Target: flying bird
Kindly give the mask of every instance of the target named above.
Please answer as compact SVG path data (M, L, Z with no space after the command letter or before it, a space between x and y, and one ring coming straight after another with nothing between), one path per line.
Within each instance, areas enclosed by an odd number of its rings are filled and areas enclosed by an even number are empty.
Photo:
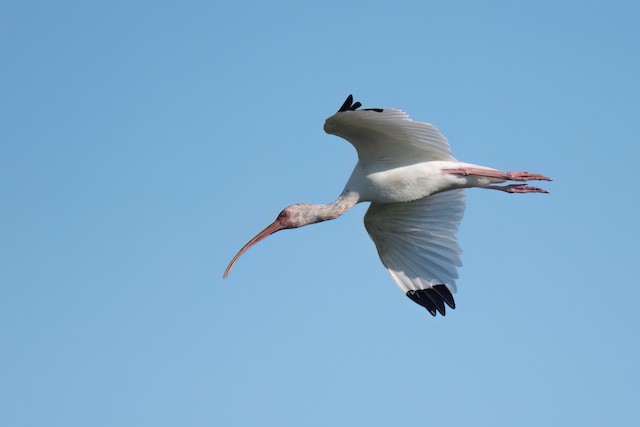
M443 317L446 312L445 305L455 309L457 269L462 265L460 257L461 249L455 237L465 210L465 188L476 187L512 193L546 193L548 191L522 183L531 180L551 180L542 175L525 172L504 172L484 166L461 162L454 158L447 140L434 125L413 120L404 112L398 109L376 108L360 109L361 105L350 94L337 113L327 119L324 125L325 132L344 138L356 148L358 161L344 189L334 202L327 204L296 203L279 212L275 221L254 237L234 256L224 272L225 279L241 255L258 242L279 230L295 228L337 218L361 201L371 203L364 217L365 228L375 244L381 260L398 287L412 300L425 308L434 317L438 311ZM516 183L498 185L509 180Z

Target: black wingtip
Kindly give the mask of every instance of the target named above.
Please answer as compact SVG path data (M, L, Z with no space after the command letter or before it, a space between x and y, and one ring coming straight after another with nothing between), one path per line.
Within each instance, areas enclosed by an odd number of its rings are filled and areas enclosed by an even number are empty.
M353 96L354 95L350 94L342 105L338 111L338 112L353 111L354 111L361 107L363 105L359 102L353 102ZM383 110L384 109L376 108L371 108L367 109L364 109L364 111L369 111L382 112Z
M435 285L433 288L451 309L455 309L455 302L454 298L452 294L449 290L446 285L442 284L440 285Z
M351 107L353 102L353 98L352 94L349 94L345 101L338 111L339 112L343 112L349 110Z
M446 314L445 302L451 309L455 309L455 302L451 293L445 285L435 285L434 287L422 290L413 291L413 290L408 291L406 294L411 300L424 307L434 318L438 312L444 317Z

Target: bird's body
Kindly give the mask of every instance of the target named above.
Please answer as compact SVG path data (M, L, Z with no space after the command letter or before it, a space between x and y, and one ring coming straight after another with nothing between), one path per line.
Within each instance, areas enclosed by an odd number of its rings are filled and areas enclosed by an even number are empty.
M493 185L506 181L550 180L544 176L522 172L501 172L495 169L458 161L453 157L448 142L434 125L411 120L404 112L394 109L359 109L360 103L354 103L351 94L337 113L325 121L325 132L342 137L352 143L358 152L358 161L342 193L334 202L322 205L300 203L285 208L274 222L245 245L231 261L225 272L225 278L237 260L248 248L274 232L337 218L359 202L372 202L365 218L365 227L376 245L381 260L398 286L410 299L425 307L434 317L437 311L445 315L445 304L455 308L453 296L456 292L457 267L461 265L460 250L455 236L464 212L465 203L464 188L477 187L499 190L511 193L547 192L525 184Z
M427 197L450 189L484 186L501 180L484 177L464 176L449 174L444 174L442 170L463 167L482 168L480 166L454 161L427 161L383 170L373 167L357 164L345 188L345 192L354 192L358 194L360 202L394 203L409 202Z

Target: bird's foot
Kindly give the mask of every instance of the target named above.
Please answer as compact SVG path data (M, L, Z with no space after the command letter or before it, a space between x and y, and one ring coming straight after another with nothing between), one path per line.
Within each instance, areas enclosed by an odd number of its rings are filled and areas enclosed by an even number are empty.
M503 186L495 185L491 185L484 188L497 190L502 191L509 193L548 193L548 191L540 188L528 186L527 184L512 184Z
M533 174L526 172L506 172L505 174L507 180L516 181L542 180L547 181L551 181L551 179L542 175L538 174Z

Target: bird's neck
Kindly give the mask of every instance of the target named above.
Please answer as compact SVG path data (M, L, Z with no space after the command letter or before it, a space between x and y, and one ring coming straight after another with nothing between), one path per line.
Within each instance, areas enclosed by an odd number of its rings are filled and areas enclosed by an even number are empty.
M332 220L342 215L356 204L359 200L357 193L347 193L345 192L339 196L336 200L331 203L327 204L314 205L314 214L316 217L314 222L318 222Z

